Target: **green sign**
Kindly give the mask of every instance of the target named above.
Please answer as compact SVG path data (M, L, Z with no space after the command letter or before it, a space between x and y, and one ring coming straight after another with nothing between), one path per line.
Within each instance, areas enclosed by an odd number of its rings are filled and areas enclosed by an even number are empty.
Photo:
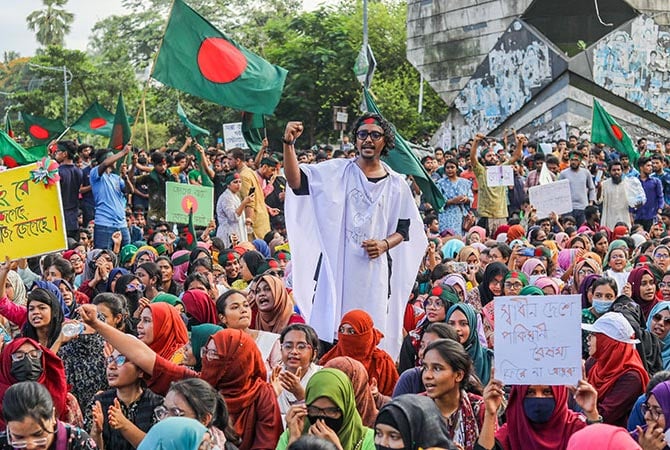
M192 207L193 213L193 223L197 226L207 226L213 217L214 206L213 199L213 187L208 187L196 185L172 182L166 182L166 221L181 224L188 224L189 217L189 212Z

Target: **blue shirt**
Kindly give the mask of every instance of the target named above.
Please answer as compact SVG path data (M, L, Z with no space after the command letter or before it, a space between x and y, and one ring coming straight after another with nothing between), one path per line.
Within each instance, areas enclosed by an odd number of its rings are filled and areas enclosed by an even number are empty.
M125 188L125 184L118 174L105 172L101 176L97 167L90 171L90 182L95 202L95 224L108 227L118 227L122 228L127 226L125 215L126 199L123 192Z
M645 180L640 179L641 184L645 192L646 198L646 202L636 210L635 217L636 220L650 220L656 217L658 211L664 207L663 190L661 182L659 179L650 177Z

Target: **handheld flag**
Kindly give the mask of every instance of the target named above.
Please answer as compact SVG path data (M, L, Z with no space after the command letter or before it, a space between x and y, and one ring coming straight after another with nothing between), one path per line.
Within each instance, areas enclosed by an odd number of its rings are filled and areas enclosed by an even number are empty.
M111 132L109 147L114 150L122 150L125 145L131 140L131 130L126 112L125 104L124 103L122 93L119 93L115 116Z
M591 138L592 143L601 143L616 149L620 154L628 156L631 163L636 166L639 155L636 150L630 137L619 125L611 115L607 113L598 101L594 97L593 102L593 110Z
M196 139L200 144L200 139L197 138L204 135L209 137L210 132L203 128L196 125L187 118L186 114L181 105L179 101L177 104L177 113L179 117L182 122L189 130L191 136Z
M0 156L4 165L9 168L12 168L33 163L42 159L38 156L32 154L16 142L6 133L0 130Z
M25 129L32 141L38 144L48 143L51 140L56 138L64 132L66 128L60 120L56 120L40 117L25 113L21 113L21 118L24 123Z
M184 227L182 236L185 240L187 245L185 249L192 251L197 248L197 239L195 229L193 222L193 209L192 206L189 210L189 219L187 227Z
M7 111L5 118L5 131L10 138L14 138L14 134L9 116L9 114Z
M253 154L257 154L261 150L262 146L263 137L260 130L265 128L265 126L263 114L258 114L247 112L243 112L242 117L242 134L250 150L252 150Z
M273 113L280 99L283 89L287 71L250 52L217 29L182 0L175 0L157 59L152 72L153 78L175 88L221 105L246 111L269 114Z
M80 132L110 137L112 133L112 128L115 116L103 107L96 101L70 126L73 129Z
M445 200L442 194L432 179L427 173L417 157L412 151L407 141L396 131L395 148L391 151L383 159L392 169L402 174L408 175L412 175L427 202L431 204L436 211L440 211L445 204ZM382 115L368 90L364 89L364 103L367 111Z

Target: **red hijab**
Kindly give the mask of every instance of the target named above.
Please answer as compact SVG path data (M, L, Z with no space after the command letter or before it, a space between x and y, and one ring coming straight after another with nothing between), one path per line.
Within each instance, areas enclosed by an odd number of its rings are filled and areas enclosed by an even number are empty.
M656 295L651 301L643 301L640 297L640 288L643 275L650 275L652 279L655 282L654 276L650 269L645 265L632 269L628 277L628 281L631 285L632 289L632 299L640 306L646 322L650 312L659 301Z
M524 410L523 402L529 387L517 385L512 387L506 412L508 421L495 434L496 439L500 441L504 450L546 450L565 449L572 434L587 426L585 420L580 414L569 410L567 405L568 393L566 386L551 386L555 402L555 408L548 422L541 424L531 422L527 417Z
M218 322L217 313L215 304L206 292L198 289L194 289L185 291L182 298L186 312L201 324L210 323L216 325Z
M68 391L64 365L61 359L49 349L43 346L36 341L29 338L17 338L5 345L0 356L0 399L4 398L4 394L9 387L18 381L10 374L12 363L11 355L15 352L25 343L30 343L37 349L42 351L42 363L43 371L37 382L45 386L51 395L56 411L56 416L61 420L67 420L67 413L66 402ZM4 429L5 425L0 404L0 428Z
M274 305L271 311L266 312L258 311L255 321L255 329L280 334L284 328L288 325L293 313L293 308L287 291L282 281L277 277L270 275L264 275L257 280L257 290L261 282L266 282L271 290L274 300Z
M214 341L220 359L210 361L207 357L203 358L201 377L219 391L226 401L231 420L236 431L242 438L243 443L250 443L254 441L256 422L262 419L265 424L273 420L277 430L281 431L282 425L281 416L277 405L275 417L268 417L258 418L256 411L258 398L269 390L270 395L263 398L277 399L271 386L266 382L267 374L261 354L253 338L242 330L225 329L216 333L209 338Z
M621 342L613 339L603 333L594 333L596 340L596 351L593 356L595 363L591 368L588 374L588 381L596 390L598 394L598 401L600 402L608 391L616 382L620 376L627 372L631 371L638 372L644 390L649 381L649 376L634 345Z
M375 329L371 316L363 310L351 310L342 317L341 324L349 324L355 331L354 335L338 333L338 343L320 359L320 364L323 365L335 357L348 356L362 363L366 370L370 379L375 378L377 381L379 392L384 395L391 395L399 376L393 360L389 354L376 347L384 336L379 330Z
M153 323L153 341L149 346L155 353L167 360L171 360L177 351L185 345L188 341L188 333L185 325L177 309L166 303L152 303L147 306L151 311Z

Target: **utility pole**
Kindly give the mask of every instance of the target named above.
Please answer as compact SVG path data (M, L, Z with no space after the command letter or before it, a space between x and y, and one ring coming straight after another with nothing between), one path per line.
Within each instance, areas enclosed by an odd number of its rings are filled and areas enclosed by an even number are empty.
M30 66L45 70L60 72L62 71L63 75L64 95L64 121L66 128L68 125L68 99L69 93L68 86L72 79L72 74L65 65L58 67L43 66L38 64L30 63Z

